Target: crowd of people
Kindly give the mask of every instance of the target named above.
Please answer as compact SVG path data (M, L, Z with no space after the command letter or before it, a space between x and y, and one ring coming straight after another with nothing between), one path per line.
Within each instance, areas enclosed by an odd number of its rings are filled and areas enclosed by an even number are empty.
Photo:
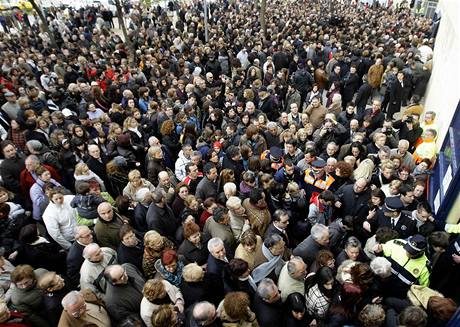
M427 182L436 159L437 113L424 110L423 100L431 72L434 41L431 20L411 13L410 8L384 8L351 2L330 4L324 0L300 2L278 0L266 3L265 30L260 23L257 1L218 1L209 5L209 40L207 43L202 2L149 8L126 5L128 39L125 43L106 8L48 8L45 13L53 37L42 30L38 20L21 14L1 24L9 33L0 33L0 148L3 158L0 169L0 327L166 326L310 326L405 327L446 326L460 303L460 225L445 225L442 217L435 217L427 198Z

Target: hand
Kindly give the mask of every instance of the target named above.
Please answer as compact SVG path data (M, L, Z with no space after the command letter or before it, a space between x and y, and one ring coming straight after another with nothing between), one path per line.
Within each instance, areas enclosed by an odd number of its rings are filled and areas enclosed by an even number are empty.
M9 255L8 258L9 260L13 260L17 257L18 253L18 251L15 251Z
M341 208L342 204L340 201L336 201L335 203L335 207L340 208Z
M369 212L367 216L367 220L370 220L374 218L376 214L376 209L374 209L370 211Z
M428 220L432 222L436 221L435 220L435 219L432 215L428 217Z
M173 190L175 189L171 187L168 189L168 193L174 194L172 193L176 192Z
M453 260L456 264L460 264L460 256L456 254L452 254L452 258Z
M363 230L364 228L367 232L371 233L371 227L368 221L364 221L363 224Z
M372 303L377 304L381 303L382 299L382 297L376 297L372 299Z

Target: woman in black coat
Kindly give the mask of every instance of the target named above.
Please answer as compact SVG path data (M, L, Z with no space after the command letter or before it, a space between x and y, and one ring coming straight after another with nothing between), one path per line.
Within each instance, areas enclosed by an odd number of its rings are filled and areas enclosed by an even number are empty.
M142 263L144 248L142 241L139 241L136 235L134 229L130 225L124 224L120 229L119 233L121 242L117 250L117 256L119 264L128 263L132 264L142 272Z
M167 120L162 123L160 130L161 135L162 135L161 139L161 143L165 146L166 150L168 153L169 158L177 158L179 152L181 148L181 143L180 145L179 139L175 131L175 123L171 120Z
M297 327L306 326L310 324L311 319L305 311L305 299L304 295L297 292L290 294L287 298L285 302L285 311L284 315L285 319L283 325L285 327Z
M211 292L207 278L204 269L195 263L191 263L184 267L182 275L183 277L180 289L184 299L184 305L185 309L189 307L195 303L203 301L209 301Z
M202 238L199 226L195 222L191 221L184 224L184 236L185 238L178 250L178 254L183 255L185 259L186 263L196 263L200 265L200 266L206 264L209 254L206 243Z

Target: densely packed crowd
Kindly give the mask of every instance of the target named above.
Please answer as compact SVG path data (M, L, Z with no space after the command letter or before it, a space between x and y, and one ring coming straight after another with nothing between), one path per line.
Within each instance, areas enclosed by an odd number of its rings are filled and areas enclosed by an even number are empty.
M257 4L251 1L215 2L209 8L209 40L206 44L202 3L148 9L135 6L125 7L129 42L124 42L114 28L110 11L100 8L46 9L46 16L58 47L53 49L50 36L24 14L1 22L7 32L0 34L0 128L2 153L0 199L0 326L277 326L445 326L454 313L460 300L460 242L458 225L444 225L442 216L436 221L426 197L427 181L436 158L437 116L421 105L430 76L434 41L429 19L412 15L410 10L370 7L348 2L330 7L328 1L293 2L280 0L267 3L265 34L260 26Z

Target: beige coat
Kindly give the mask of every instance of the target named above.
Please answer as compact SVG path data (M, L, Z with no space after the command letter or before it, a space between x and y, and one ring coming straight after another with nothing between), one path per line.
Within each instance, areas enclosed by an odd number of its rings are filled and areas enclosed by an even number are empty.
M379 65L375 64L369 68L368 75L368 83L371 87L375 88L380 87L380 85L384 69L383 65Z
M319 107L315 108L311 105L309 105L304 111L304 113L307 113L309 117L310 121L310 122L315 130L319 128L323 123L327 111L325 107L321 105Z

